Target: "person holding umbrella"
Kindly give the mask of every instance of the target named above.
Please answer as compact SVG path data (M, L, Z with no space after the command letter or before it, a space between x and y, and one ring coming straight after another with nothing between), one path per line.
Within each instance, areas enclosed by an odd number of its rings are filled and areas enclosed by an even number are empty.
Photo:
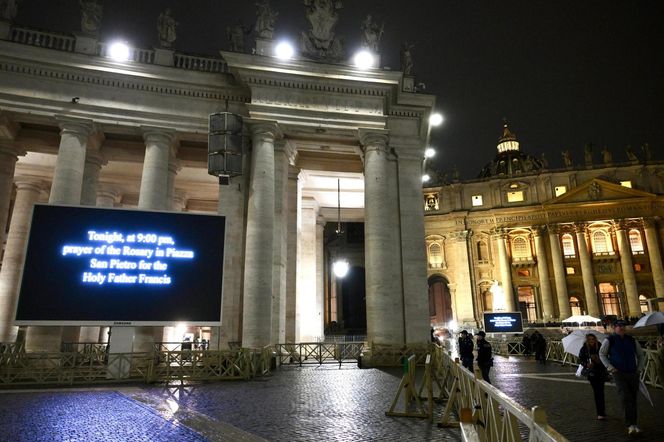
M592 333L586 334L586 342L581 348L578 356L581 364L586 370L588 379L593 390L598 420L606 420L605 405L604 387L607 374L606 369L600 360L599 354L600 346L596 336Z
M603 342L600 348L600 360L613 376L617 391L625 412L625 422L628 428L628 435L636 435L642 432L637 425L637 395L639 391L639 373L643 370L645 361L644 353L639 343L631 336L625 334L625 322L619 320L614 323L614 333Z
M490 384L489 372L491 367L493 366L493 356L491 344L485 339L486 333L480 330L476 333L477 345L477 356L476 360L481 372L483 380Z

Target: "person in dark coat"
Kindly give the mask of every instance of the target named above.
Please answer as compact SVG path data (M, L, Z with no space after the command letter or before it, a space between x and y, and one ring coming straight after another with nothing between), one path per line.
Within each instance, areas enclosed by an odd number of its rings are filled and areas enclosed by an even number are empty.
M481 371L482 377L487 383L491 383L489 375L490 368L494 365L493 364L492 345L485 339L486 335L484 331L480 331L476 333L477 343L477 359L476 357L477 364Z
M530 357L531 353L531 339L529 335L528 334L524 334L522 340L522 344L524 348L524 355L528 358Z
M541 335L538 331L534 331L532 339L532 345L535 351L535 357L538 363L545 364L546 362L546 344L547 346L546 340L543 335Z
M474 354L473 356L474 345L473 341L466 330L462 330L458 339L459 356L461 360L463 366L472 372L473 370L473 364Z
M587 369L587 373L588 379L593 390L598 420L606 420L604 387L607 376L607 371L599 357L600 344L594 334L590 333L586 335L586 342L582 347L578 356L581 365Z

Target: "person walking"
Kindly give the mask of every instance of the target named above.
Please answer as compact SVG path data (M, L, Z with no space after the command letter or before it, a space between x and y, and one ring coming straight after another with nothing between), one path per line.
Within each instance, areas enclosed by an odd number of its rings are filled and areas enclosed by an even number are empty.
M614 333L607 338L601 345L599 355L601 361L613 377L617 388L617 392L623 406L625 415L625 422L629 435L636 435L642 432L637 425L637 397L640 379L639 374L644 367L645 359L643 350L633 337L625 334L625 321L615 321L614 326Z
M607 375L606 369L600 360L599 355L600 345L595 334L590 333L586 335L586 342L582 347L578 356L581 365L586 369L589 382L593 390L598 420L606 420L604 387Z
M536 337L533 344L535 351L535 357L537 362L542 364L546 364L546 348L547 342L543 335L536 331L533 333Z
M492 347L490 343L485 339L486 335L485 331L479 331L476 333L477 345L477 364L480 369L483 378L487 383L491 384L489 373L490 369L493 365Z
M459 356L461 360L463 366L472 372L473 370L473 364L474 354L473 356L474 345L473 341L466 330L462 330L458 339Z
M524 355L527 359L530 357L531 353L531 338L528 334L524 334L522 340L522 344L524 348Z

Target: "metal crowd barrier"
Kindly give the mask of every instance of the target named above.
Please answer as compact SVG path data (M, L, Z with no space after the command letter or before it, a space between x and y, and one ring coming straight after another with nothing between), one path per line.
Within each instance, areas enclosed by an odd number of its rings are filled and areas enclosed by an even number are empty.
M320 342L315 342L311 343L295 343L275 344L276 355L279 365L293 365L316 364L321 365L327 363L338 363L340 367L345 363L357 363L364 349L365 342L338 342L334 343Z

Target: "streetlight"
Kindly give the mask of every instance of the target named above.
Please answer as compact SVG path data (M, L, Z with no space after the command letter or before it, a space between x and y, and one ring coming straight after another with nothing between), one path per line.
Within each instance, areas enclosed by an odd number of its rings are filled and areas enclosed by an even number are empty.
M366 50L361 50L356 53L353 59L354 63L358 68L363 69L368 69L373 67L375 62L374 55L370 52Z
M130 54L130 50L129 46L125 43L120 41L117 41L110 44L108 51L108 56L113 60L119 62L124 62L129 60Z
M430 180L430 176L426 173L422 175L422 182L425 183L429 181Z
M284 41L277 44L274 51L276 57L279 59L284 61L292 59L295 53L294 47L288 42Z
M440 126L443 122L443 118L442 114L435 112L437 113L432 113L429 118L429 121L430 125L436 127L436 126Z
M425 151L425 158L432 158L435 156L436 152L434 148L430 147L427 147Z
M333 264L333 271L336 277L340 278L344 278L347 274L349 270L349 264L347 260L341 258L336 260Z

